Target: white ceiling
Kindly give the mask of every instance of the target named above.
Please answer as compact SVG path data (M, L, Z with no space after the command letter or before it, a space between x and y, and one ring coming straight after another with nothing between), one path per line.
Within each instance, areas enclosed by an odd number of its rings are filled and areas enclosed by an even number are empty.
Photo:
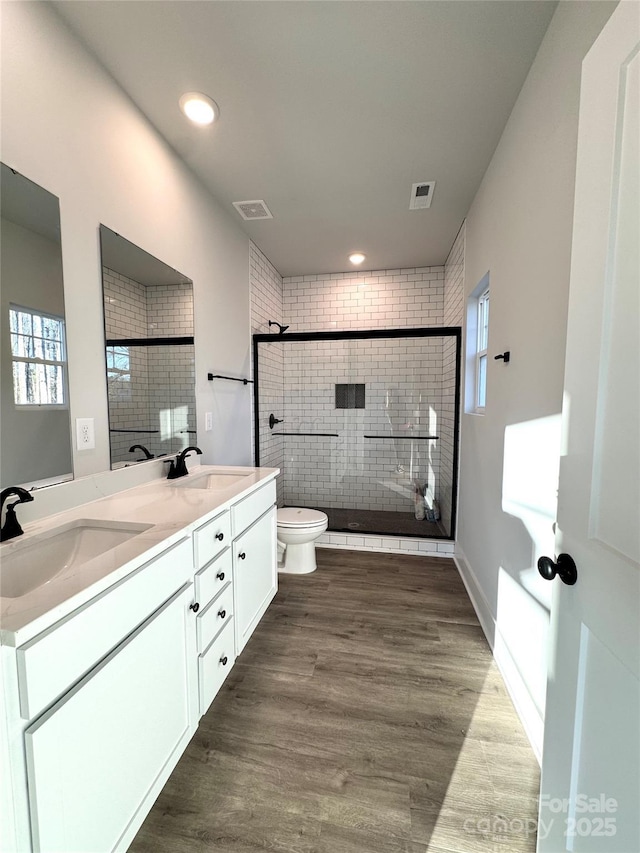
M356 248L367 254L366 269L410 267L442 264L478 187L555 8L551 0L320 0L152 0L75 2L63 0L53 5L164 137L284 276L343 271L350 266L346 256ZM206 129L192 127L177 109L181 93L200 90L216 100L222 112L218 124ZM264 199L275 218L259 222L243 222L232 206L233 200ZM412 182L437 181L431 209L418 211L408 210Z

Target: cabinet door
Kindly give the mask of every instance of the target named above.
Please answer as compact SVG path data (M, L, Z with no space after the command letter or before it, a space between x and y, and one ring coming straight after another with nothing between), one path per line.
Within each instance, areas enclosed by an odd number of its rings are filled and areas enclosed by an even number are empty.
M240 653L277 591L276 538L276 511L274 507L260 517L253 525L234 541L233 551L236 640L236 654Z
M192 584L177 593L25 732L34 851L69 853L125 850L190 738L193 730L191 701L195 670L192 615L188 608L193 599Z
M204 715L210 706L232 667L235 660L235 648L233 616L212 643L199 657L200 709L200 714Z

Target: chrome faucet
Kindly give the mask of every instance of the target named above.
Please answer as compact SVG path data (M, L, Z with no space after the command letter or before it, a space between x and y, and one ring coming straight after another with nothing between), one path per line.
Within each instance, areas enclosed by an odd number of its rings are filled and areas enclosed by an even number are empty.
M153 454L143 445L139 444L135 444L129 448L129 452L131 453L137 450L143 451L146 460L155 458ZM138 461L145 461L143 460L135 460Z
M186 465L186 458L190 455L190 451L195 451L199 456L203 453L197 446L189 446L176 456L175 461L170 459L170 466L167 479L174 479L189 475Z
M9 540L23 534L23 530L18 521L15 508L17 504L33 501L33 496L23 488L14 486L4 489L0 494L0 515L7 499L12 496L16 496L18 499L7 506L6 511L5 521L0 531L0 542Z

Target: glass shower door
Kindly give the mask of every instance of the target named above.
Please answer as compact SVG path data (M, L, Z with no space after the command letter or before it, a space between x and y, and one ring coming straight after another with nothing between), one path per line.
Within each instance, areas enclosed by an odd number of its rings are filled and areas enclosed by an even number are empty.
M258 342L258 456L281 468L279 503L319 509L328 514L330 531L443 538L451 536L454 507L454 464L457 336L437 334L437 330L420 330L413 335L403 330L380 335L318 333ZM269 429L266 406L277 405L280 423ZM280 348L280 357L265 356L274 347Z

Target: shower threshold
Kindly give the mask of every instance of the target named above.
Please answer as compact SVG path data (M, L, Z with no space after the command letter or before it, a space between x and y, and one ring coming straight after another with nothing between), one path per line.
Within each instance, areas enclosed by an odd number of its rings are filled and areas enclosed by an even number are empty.
M394 511L333 508L314 506L313 508L327 514L329 520L328 531L344 533L419 537L424 538L449 538L439 522L432 522L425 520L416 520L414 516L406 512Z

